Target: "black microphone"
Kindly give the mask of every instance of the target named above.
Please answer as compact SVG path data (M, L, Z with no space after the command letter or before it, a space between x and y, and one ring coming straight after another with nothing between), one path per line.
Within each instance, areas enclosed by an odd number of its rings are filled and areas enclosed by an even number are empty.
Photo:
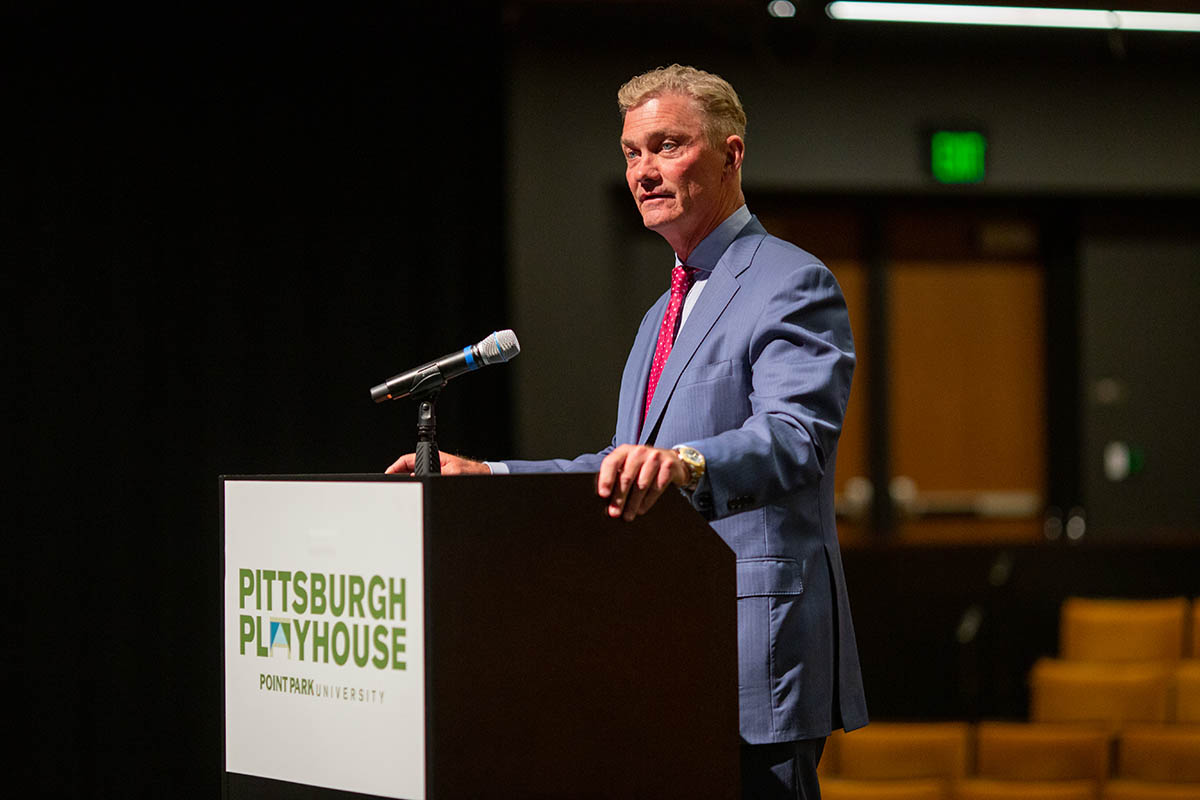
M372 399L377 403L438 390L454 377L485 365L507 362L520 352L519 342L511 329L493 333L477 343L398 375L371 389Z

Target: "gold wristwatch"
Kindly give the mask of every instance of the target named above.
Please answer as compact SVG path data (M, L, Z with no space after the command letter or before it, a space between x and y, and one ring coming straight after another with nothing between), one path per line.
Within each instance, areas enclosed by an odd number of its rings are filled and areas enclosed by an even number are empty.
M686 445L680 445L673 448L689 471L689 477L687 485L681 488L687 492L692 492L696 489L706 470L706 461L704 455L694 448Z

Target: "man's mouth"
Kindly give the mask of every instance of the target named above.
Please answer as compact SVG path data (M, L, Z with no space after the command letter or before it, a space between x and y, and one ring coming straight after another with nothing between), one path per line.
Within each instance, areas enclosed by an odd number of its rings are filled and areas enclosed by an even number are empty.
M663 199L669 199L672 195L664 193L650 193L642 196L641 202L645 203L652 200Z

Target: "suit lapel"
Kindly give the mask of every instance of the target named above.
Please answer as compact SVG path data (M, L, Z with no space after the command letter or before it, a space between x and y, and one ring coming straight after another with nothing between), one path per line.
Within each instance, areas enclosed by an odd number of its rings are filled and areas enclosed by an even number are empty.
M670 398L681 375L740 287L738 277L749 265L766 232L753 217L723 255L711 274L696 304L679 333L662 372L638 439L639 444L647 444L656 430ZM645 396L645 381L640 396L643 405ZM648 360L645 371L648 376Z
M639 433L650 369L656 347L658 330L669 298L669 293L662 296L648 315L639 332L631 351L639 364L639 370L625 399L626 406L618 416L619 421L618 442L637 442Z

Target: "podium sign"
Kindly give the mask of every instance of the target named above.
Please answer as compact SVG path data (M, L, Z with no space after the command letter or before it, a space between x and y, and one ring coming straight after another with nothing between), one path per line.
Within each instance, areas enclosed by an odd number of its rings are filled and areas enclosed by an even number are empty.
M630 523L610 518L591 473L493 476L296 476L224 478L225 797L229 800L324 800L371 797L446 800L527 797L736 797L739 791L735 555L678 492L666 493L649 513Z
M420 483L242 480L224 481L224 629L225 769L232 773L386 797L424 800L426 795L423 531L423 495Z

